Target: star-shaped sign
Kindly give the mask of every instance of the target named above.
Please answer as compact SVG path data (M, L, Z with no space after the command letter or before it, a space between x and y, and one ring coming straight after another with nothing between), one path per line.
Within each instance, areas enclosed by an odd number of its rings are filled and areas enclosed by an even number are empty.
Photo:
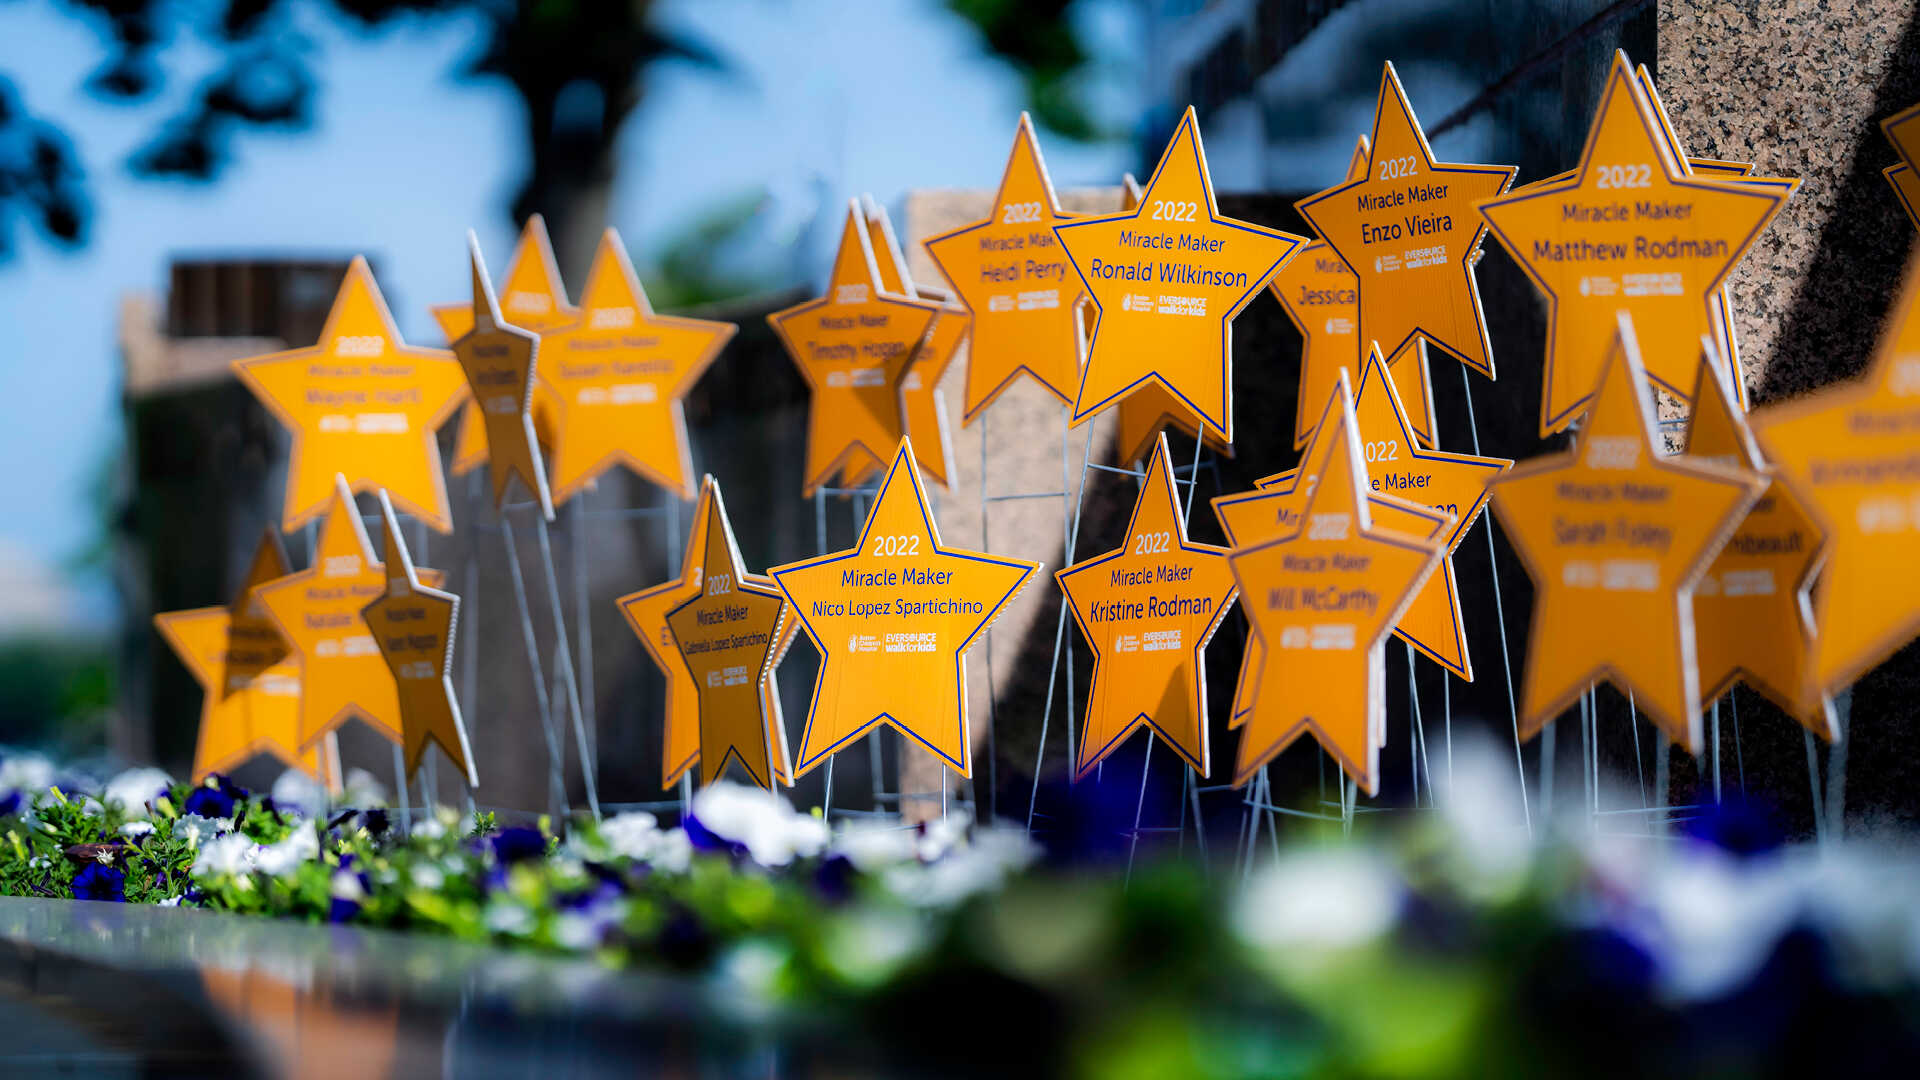
M1157 380L1221 439L1232 442L1231 322L1304 242L1300 237L1219 215L1194 111L1187 109L1135 209L1124 213L1055 223L1053 229L1098 311L1073 411L1076 425L1116 402L1144 382Z
M1814 594L1815 636L1811 669L1813 688L1828 693L1839 692L1920 632L1920 579L1911 570L1920 556L1920 393L1920 262L1911 263L1876 358L1861 377L1753 414L1757 438L1779 477L1812 513L1829 540L1828 557Z
M879 460L906 434L901 385L939 311L938 304L884 292L867 227L857 200L851 200L826 295L769 315L769 322L811 390L803 491L808 495L842 469L858 474L866 459Z
M1436 163L1391 62L1384 65L1376 109L1368 174L1298 202L1297 209L1358 277L1359 308L1355 363L1372 341L1391 359L1419 337L1490 378L1494 368L1474 272L1476 257L1486 226L1475 208L1477 201L1505 192L1516 171L1513 167Z
M1118 404L1115 441L1120 452L1117 460L1126 463L1140 463L1150 455L1161 431L1174 427L1195 439L1203 439L1210 450L1229 458L1234 456L1234 447L1206 428L1200 419L1159 382L1146 381L1126 395ZM1123 174L1121 210L1130 211L1139 207L1142 190L1131 173ZM1091 303L1082 303L1078 309L1084 335L1091 337L1095 312Z
M914 462L910 440L902 439L860 534L857 548L773 568L769 573L787 597L822 659L795 770L799 776L884 722L913 739L965 777L971 775L964 655L1038 570L1040 564L943 546Z
M211 773L228 773L258 754L268 754L319 779L328 780L317 751L301 752L298 727L301 686L301 667L254 597L255 588L288 573L287 557L274 529L266 529L244 581L232 604L162 613L155 615L154 625L205 692L192 771L195 783Z
M1369 351L1358 339L1359 279L1327 241L1317 239L1308 244L1274 276L1268 288L1302 336L1294 441L1295 450L1303 448L1309 441L1340 370L1346 368L1351 381ZM1399 351L1392 361L1403 395L1403 403L1420 441L1429 447L1437 444L1426 352L1423 346ZM1359 137L1346 177L1347 184L1365 180L1370 159L1367 136Z
M1344 418L1354 416L1355 404L1347 372L1337 371L1335 385L1313 427L1314 439L1302 455L1301 466L1258 480L1254 491L1218 496L1211 501L1216 517L1232 549L1250 548L1298 530L1304 508L1319 479L1316 468L1328 461L1333 437L1345 437ZM1369 511L1376 524L1392 531L1440 541L1447 534L1453 522L1447 513L1389 494L1373 491L1368 493ZM1251 635L1246 641L1236 686L1230 728L1242 725L1252 705L1254 689L1265 658L1265 644ZM1434 583L1434 574L1415 596L1414 606L1436 602L1427 596ZM1454 594L1442 589L1439 596L1451 604Z
M333 504L321 526L312 566L256 587L255 596L302 666L303 680L297 743L306 748L353 717L361 718L391 742L403 743L404 733L394 679L361 612L388 589L385 567L374 559L370 543L344 476L336 478ZM438 571L418 571L421 581L437 586L440 576Z
M718 485L708 482L706 492L709 509L702 561L704 573L695 594L668 613L666 622L682 661L690 674L698 702L701 782L704 787L722 776L730 760L738 762L756 785L774 790L777 773L789 772L777 756L785 747L778 733L778 715L767 711L762 681L779 655L779 625L784 604L779 591L748 581Z
M1027 115L1023 111L1004 173L988 218L922 242L972 318L973 328L965 385L963 424L968 425L1023 374L1069 404L1079 383L1081 354L1074 312L1082 291L1052 230L1052 224L1072 218L1061 211Z
M469 230L468 237L472 283L472 326L451 346L468 380L472 399L484 421L492 465L490 471L495 507L503 513L512 480L517 476L549 521L553 518L553 506L540 447L536 439L532 407L538 339L535 334L505 323L491 286L476 236Z
M920 449L917 459L925 474L944 487L952 487L952 439L940 384L970 335L972 319L966 308L921 285L912 278L886 212L877 202L864 195L862 199L882 289L896 295L939 302L939 312L903 381L902 394L906 430ZM865 457L850 463L844 479L847 486L859 486L879 473L885 462Z
M505 322L538 335L576 323L580 317L578 309L568 301L542 215L530 215L510 257L499 291L500 307ZM451 468L455 475L464 475L490 459L483 415L470 406L463 411L457 430ZM560 418L552 387L542 378L535 385L533 408L536 433L540 444L550 450L556 447ZM473 309L468 303L435 306L430 310L449 343L466 334L473 327Z
M682 402L738 329L730 323L655 314L616 230L606 230L589 271L577 322L542 335L541 376L559 406L563 433L552 456L554 502L562 504L619 464L671 492L689 499L697 493Z
M1813 692L1806 674L1815 633L1810 592L1824 556L1824 537L1810 513L1787 486L1774 480L1728 384L1723 367L1711 350L1704 350L1687 436L1687 454L1766 477L1764 491L1693 590L1697 661L1703 702L1713 702L1742 679L1829 741L1837 735L1830 699Z
M1570 451L1525 461L1493 483L1492 499L1497 517L1532 578L1536 591L1519 712L1521 737L1531 737L1601 678L1635 694L1636 705L1671 738L1697 754L1701 748L1701 700L1693 614L1694 586L1760 494L1766 480L1752 472L1663 453L1631 320L1623 311L1616 321L1616 346L1604 365L1587 414Z
M621 597L617 602L636 636L665 679L662 765L662 790L669 789L701 758L699 698L692 674L680 656L667 623L669 613L702 593L715 485L710 476L703 479L677 578ZM774 657L764 678L762 695L777 742L775 761L777 781L791 787L784 727L779 721L780 707L775 669L798 632L799 625L790 608L782 614ZM747 582L772 589L770 579L748 573Z
M1378 752L1385 736L1384 641L1424 579L1437 567L1446 550L1442 540L1389 530L1373 522L1360 441L1351 411L1330 421L1325 460L1296 527L1276 539L1235 550L1229 558L1253 633L1263 645L1262 659L1242 733L1232 782L1240 787L1302 734L1312 734L1359 787L1374 795L1379 785Z
M1903 162L1886 168L1881 172L1894 191L1897 199L1915 227L1920 230L1920 173L1916 173L1913 167Z
M382 492L380 500L384 533L386 591L362 609L361 616L392 676L396 689L406 776L413 776L430 742L440 747L473 787L479 785L468 740L451 681L451 658L458 621L459 597L421 583L404 542L391 502Z
M1920 229L1920 103L1892 115L1882 121L1882 131L1903 160L1899 163L1885 168L1883 173L1915 227Z
M1692 392L1696 342L1725 334L1720 292L1729 273L1786 201L1790 182L1764 183L1692 176L1622 54L1617 53L1576 172L1564 183L1535 186L1480 204L1492 231L1548 299L1550 311L1540 430L1543 437L1570 425L1582 411L1613 348L1617 312L1628 310L1649 346L1663 354L1658 369L1650 372L1662 389L1683 398Z
M1165 435L1159 435L1121 547L1055 573L1077 625L1096 656L1073 776L1081 780L1140 726L1147 726L1204 778L1209 770L1204 650L1234 602L1236 588L1225 548L1190 542L1174 483Z
M445 350L408 347L403 343L364 258L353 259L316 345L233 362L239 379L293 435L281 526L289 531L326 512L336 475L344 475L356 493L388 489L397 505L443 533L452 528L436 433L467 393L466 380L457 361Z

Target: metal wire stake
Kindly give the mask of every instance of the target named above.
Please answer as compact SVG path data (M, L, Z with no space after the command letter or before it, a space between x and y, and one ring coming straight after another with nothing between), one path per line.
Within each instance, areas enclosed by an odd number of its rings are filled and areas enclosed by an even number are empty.
M399 743L393 743L391 747L396 790L397 806L400 812L402 832L411 832L411 812L408 789L408 782L405 770L403 751Z
M1146 751L1143 757L1143 764L1140 787L1136 807L1136 815L1131 837L1127 875L1129 882L1138 844L1154 744L1154 737L1152 731L1148 729Z
M1499 629L1506 689L1509 702L1523 815L1529 835L1534 835L1525 777L1520 735L1518 729L1517 709L1497 561L1492 532L1491 515L1483 515L1482 520L1489 553L1489 574L1493 587L1496 609L1496 620ZM1469 427L1474 455L1481 455L1470 380L1465 366L1460 365L1460 372L1469 420Z
M537 538L544 568L563 675L582 763L583 780L591 814L596 821L602 819L597 792L596 771L586 732L578 682L575 676L572 653L559 598L555 566L551 550L549 530L544 516L536 513L535 518Z
M556 818L564 818L566 805L564 778L563 752L554 722L522 574L518 559L512 526L508 514L502 511L499 515L502 538L519 613L524 646L534 687L536 704L549 754L550 808Z

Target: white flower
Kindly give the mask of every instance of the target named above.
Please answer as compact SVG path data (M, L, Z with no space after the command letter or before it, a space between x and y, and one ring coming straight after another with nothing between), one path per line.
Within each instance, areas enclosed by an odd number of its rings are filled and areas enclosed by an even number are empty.
M174 895L158 902L157 906L168 907L178 907L182 899L182 895Z
M676 874L684 874L691 868L692 844L683 829L677 827L661 834L650 858L650 864L655 870Z
M971 814L963 808L955 808L952 812L927 822L924 836L920 838L916 853L921 860L931 862L943 856L965 837L972 820Z
M192 869L193 875L237 875L249 872L253 867L261 849L242 833L229 833L206 842L201 848Z
M78 800L83 814L91 816L99 816L105 813L105 808L99 800L90 795L81 795Z
M320 816L326 805L326 793L324 787L306 773L296 769L288 768L276 779L270 791L270 796L277 808L311 818Z
M1232 922L1240 938L1252 946L1285 949L1338 949L1370 942L1391 928L1402 899L1402 884L1390 865L1379 855L1355 849L1291 852L1256 873L1237 901Z
M44 868L50 864L50 860L44 856L37 855L32 857L28 861L28 865L30 869L40 869Z
M411 835L420 839L432 840L442 838L446 833L446 827L437 816L430 815L423 818L417 818L411 830Z
M487 906L483 918L485 927L492 933L516 936L528 933L535 927L535 919L531 911L523 904L514 900L497 898Z
M332 898L357 902L366 896L366 891L357 874L349 870L341 869L335 871L330 880L329 894Z
M605 819L600 825L599 835L606 848L615 856L643 860L651 858L663 835L653 814L642 812L630 812Z
M371 773L364 769L355 768L348 771L345 782L343 799L346 805L359 808L384 807L390 804L388 789Z
M1039 847L1020 829L1001 827L976 829L969 843L957 846L937 861L923 866L915 864L900 865L882 875L883 884L896 896L909 903L929 907L953 906L975 895L1000 888L1009 876L1031 864L1038 857Z
M229 830L232 824L226 819L213 819L195 814L187 814L178 818L174 825L173 836L193 846L200 846Z
M145 767L125 770L108 782L100 798L106 805L118 805L128 818L138 820L148 817L150 804L172 785L173 779L164 771L158 768Z
M427 891L435 891L442 887L445 881L445 874L437 867L427 863L420 863L413 867L411 873L412 884L417 888Z
M888 867L916 859L918 838L911 828L870 823L850 823L843 826L833 844L833 852L845 857L858 869L864 872L877 872Z
M128 821L120 827L119 831L124 837L135 838L151 834L154 830L152 823L144 820Z
M1716 849L1697 847L1661 861L1642 893L1654 922L1652 930L1663 943L1661 977L1668 990L1684 999L1708 999L1743 985L1771 953L1778 938L1792 925L1802 909L1803 878L1778 859L1737 859Z
M0 795L18 791L22 793L23 801L29 801L29 797L44 791L53 784L55 773L52 763L40 754L10 754L0 761Z
M577 951L583 951L598 946L602 936L602 923L586 914L570 911L559 913L554 922L554 939L561 947Z
M812 856L824 849L830 834L825 822L811 815L796 813L786 799L765 790L729 783L716 783L702 790L693 801L692 812L704 826L717 835L745 846L751 859L764 867L787 866L794 858Z
M279 877L291 872L303 863L317 858L321 850L315 830L305 826L296 828L286 838L261 850L256 861L256 868L270 876Z

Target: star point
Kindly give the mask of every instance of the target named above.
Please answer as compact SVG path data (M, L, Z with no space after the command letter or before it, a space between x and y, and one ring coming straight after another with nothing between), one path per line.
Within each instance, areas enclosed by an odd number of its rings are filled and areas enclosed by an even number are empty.
M553 520L553 505L532 412L539 340L535 334L505 322L488 276L476 236L469 230L468 239L472 285L472 325L451 346L469 383L471 398L483 419L491 463L490 472L495 509L503 511L513 480L517 477L548 520Z
M406 776L415 774L430 743L437 745L461 773L471 788L479 784L461 712L451 682L451 659L458 627L459 597L421 583L403 539L391 501L382 492L379 498L385 542L385 592L361 609L361 616L394 680Z

